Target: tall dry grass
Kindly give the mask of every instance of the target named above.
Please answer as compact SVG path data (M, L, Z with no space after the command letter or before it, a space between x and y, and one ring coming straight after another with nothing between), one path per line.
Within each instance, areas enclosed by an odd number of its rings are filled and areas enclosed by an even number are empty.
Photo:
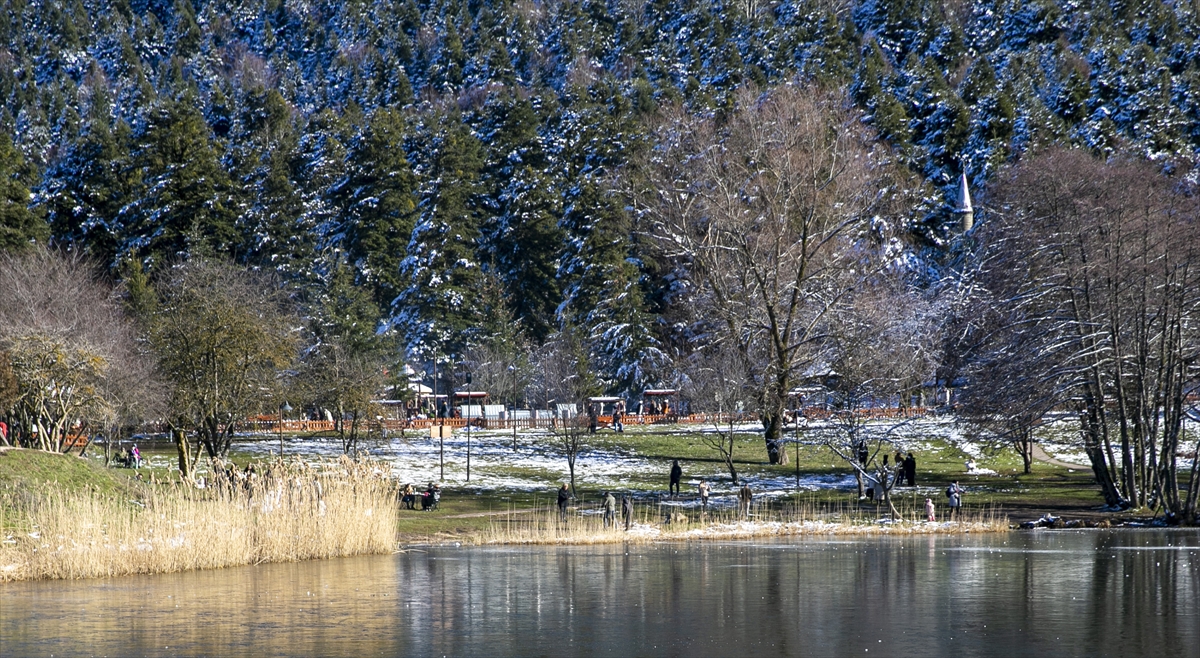
M11 531L0 549L0 580L84 578L218 568L239 565L392 552L396 539L394 484L386 477L386 469L372 463L344 459L316 467L302 463L272 464L255 477L216 481L203 489L180 486L150 486L139 500L118 499L93 493L52 489L28 505L20 530Z
M748 518L729 508L713 509L706 513L663 505L635 505L632 526L627 532L619 514L613 528L605 528L601 514L573 511L563 520L554 505L531 513L515 513L499 517L477 538L482 544L562 544L571 545L688 540L720 540L783 536L946 534L1005 532L1010 528L1008 519L993 509L968 509L953 521L926 522L923 516L904 515L899 519L883 518L850 505L840 506L817 505L810 502L787 506L773 511L757 507ZM667 513L673 514L671 522L667 522Z

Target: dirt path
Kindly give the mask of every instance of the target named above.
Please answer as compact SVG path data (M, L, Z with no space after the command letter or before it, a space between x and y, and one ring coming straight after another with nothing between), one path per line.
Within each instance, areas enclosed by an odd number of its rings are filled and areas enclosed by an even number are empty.
M1046 453L1040 445L1036 443L1032 445L1032 455L1034 459L1057 466L1070 469L1085 469L1090 467L1084 464L1079 464L1062 461L1055 458Z

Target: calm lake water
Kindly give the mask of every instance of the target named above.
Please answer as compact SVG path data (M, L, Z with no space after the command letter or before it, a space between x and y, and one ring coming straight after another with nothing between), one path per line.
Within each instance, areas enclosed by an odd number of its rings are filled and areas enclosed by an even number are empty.
M0 655L679 655L881 655L885 656L1068 655L1200 655L1200 534L1193 531L1082 531L1018 533L997 536L884 538L868 540L517 548L429 548L394 555L105 580L0 584Z

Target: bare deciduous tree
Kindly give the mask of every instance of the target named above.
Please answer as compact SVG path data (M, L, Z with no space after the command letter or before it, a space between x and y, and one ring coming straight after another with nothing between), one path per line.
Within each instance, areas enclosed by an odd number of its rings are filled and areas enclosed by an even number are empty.
M918 185L900 168L895 166L839 92L808 86L786 85L764 94L742 89L734 109L724 118L675 112L655 132L657 147L629 169L623 181L644 229L656 238L664 259L675 266L683 294L676 301L694 311L698 333L720 339L737 354L765 429L766 448L772 464L786 461L781 439L788 392L798 377L821 359L833 309L863 282L868 281L886 264L880 248L891 238L888 218L893 208L911 209L909 190Z
M879 482L884 494L883 501L897 514L889 496L896 479L879 454L910 421L870 418L867 410L907 406L903 402L935 373L940 342L936 326L942 312L937 303L926 296L905 286L899 277L881 274L844 297L829 313L836 318L825 341L821 367L812 371L831 394L834 413L820 427L809 430L817 442L827 447L855 471L860 497L867 477Z
M680 388L687 398L706 404L711 401L716 412L713 416L711 432L705 431L700 434L701 442L719 455L731 477L733 486L739 485L739 476L733 459L736 439L736 425L739 418L738 410L744 407L748 397L742 369L736 354L722 348L723 344L715 343L689 356L676 366L681 372L683 383Z
M180 468L186 478L202 447L212 459L226 457L236 426L252 414L276 407L281 375L295 362L300 324L280 286L268 277L224 262L198 259L173 266L133 304L142 310L147 333L163 372L171 384L169 421L180 453ZM189 443L188 432L194 432L198 440L194 447Z
M537 353L534 359L530 398L541 400L546 407L556 404L566 405L573 404L580 408L587 403L587 398L597 394L600 388L595 376L590 370L586 349L573 329L567 327L551 337ZM576 459L586 447L590 429L585 417L576 412L556 419L551 428L552 439L556 447L561 450L568 462L571 489L574 494L576 488Z
M144 387L154 380L150 363L138 348L133 327L111 285L100 278L95 267L80 258L49 251L37 251L21 256L10 254L0 255L0 350L7 352L6 362L18 389L10 405L14 438L26 446L64 452L72 446L69 436L73 429L80 437L112 429L123 419L131 420L150 407L155 395Z
M1176 459L1181 440L1188 395L1200 379L1200 212L1194 192L1159 174L1151 163L1119 158L1106 162L1080 151L1057 149L1026 158L1001 179L990 202L975 273L978 291L963 341L974 354L974 372L1002 366L1012 374L1004 380L1007 412L1031 418L1054 406L1078 412L1083 445L1106 501L1115 506L1161 503L1167 511L1194 520L1197 483L1192 481L1188 495L1180 499Z
M380 408L376 402L387 381L386 368L387 364L382 354L356 349L345 341L334 339L310 346L305 355L302 372L301 394L317 404L333 411L335 430L338 434L344 453L355 454L360 435Z

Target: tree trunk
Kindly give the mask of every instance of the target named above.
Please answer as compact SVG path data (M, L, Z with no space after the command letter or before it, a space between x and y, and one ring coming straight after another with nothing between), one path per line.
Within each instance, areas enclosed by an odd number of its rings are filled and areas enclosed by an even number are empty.
M1100 486L1107 505L1112 506L1123 506L1125 502L1117 488L1111 474L1111 470L1106 462L1104 448L1101 444L1101 440L1094 425L1089 419L1085 419L1083 431L1085 442L1085 451L1089 458L1096 481Z
M190 479L192 472L190 454L185 432L181 429L172 427L171 430L172 438L177 450L180 472L183 479Z
M765 429L764 436L769 463L775 465L784 465L788 464L787 457L782 440L783 418L782 413L774 412L764 412L762 420Z
M569 455L568 460L570 484L570 488L573 496L577 496L575 477L575 455Z
M1033 443L1032 438L1032 430L1026 427L1020 430L1018 442L1018 450L1023 462L1023 474L1027 475L1031 474L1032 454Z
M1200 497L1200 456L1200 441L1199 439L1193 452L1193 457L1188 489L1186 496L1186 502L1184 506L1184 520L1192 524L1196 524L1200 523L1200 516L1197 509L1197 502Z

